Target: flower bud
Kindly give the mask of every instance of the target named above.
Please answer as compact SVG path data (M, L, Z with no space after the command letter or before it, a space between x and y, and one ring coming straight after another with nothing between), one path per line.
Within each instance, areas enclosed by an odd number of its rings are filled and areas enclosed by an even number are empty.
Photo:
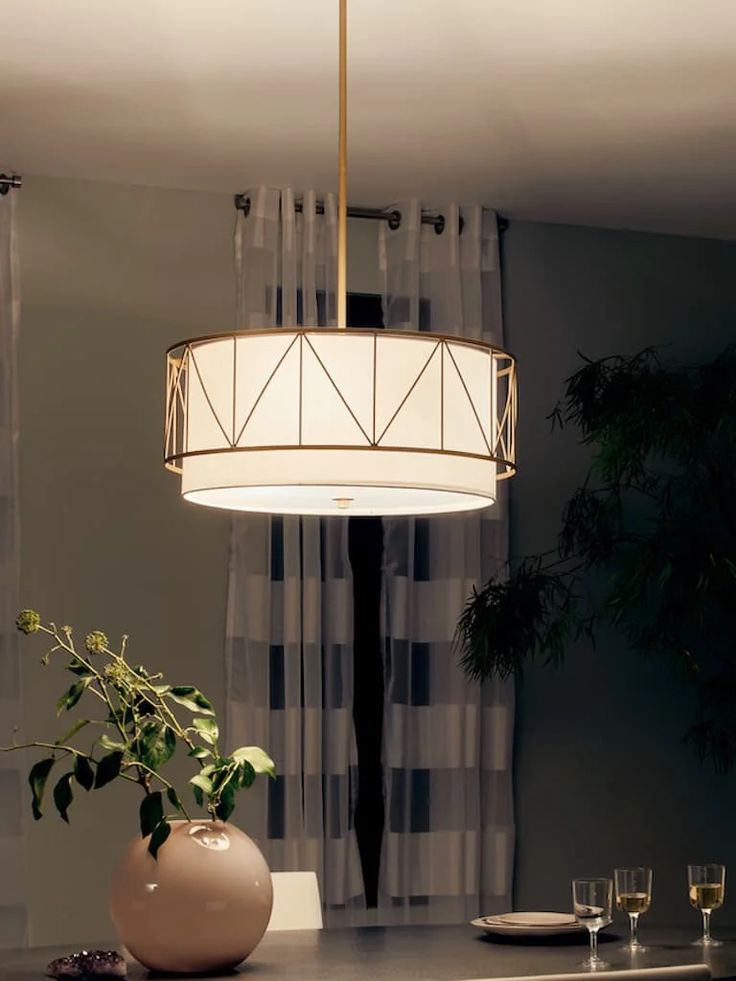
M35 610L26 609L20 611L16 620L16 626L18 630L26 634L36 633L39 629L41 621L40 615Z

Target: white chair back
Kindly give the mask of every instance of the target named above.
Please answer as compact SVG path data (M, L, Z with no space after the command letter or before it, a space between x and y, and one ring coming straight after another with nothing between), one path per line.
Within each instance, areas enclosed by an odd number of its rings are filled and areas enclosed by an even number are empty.
M267 931L300 930L323 929L322 908L318 882L315 872L272 872L273 894L273 908ZM701 979L692 979L692 981L701 981Z
M617 970L607 970L601 976L607 981L711 981L711 972L705 964L695 964L643 969ZM482 978L464 979L464 981L582 981L587 975L579 973L569 974L535 975L526 977L504 978Z

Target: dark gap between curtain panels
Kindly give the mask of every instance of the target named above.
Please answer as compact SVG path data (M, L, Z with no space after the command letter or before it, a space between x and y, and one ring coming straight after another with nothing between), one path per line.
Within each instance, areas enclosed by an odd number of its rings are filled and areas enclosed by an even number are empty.
M357 517L349 519L348 534L349 557L353 575L354 621L354 680L353 715L358 761L358 786L354 817L354 823L362 870L367 907L377 907L379 869L385 822L382 746L384 699L384 675L380 633L381 574L383 553L383 527L381 518ZM348 298L348 325L379 329L383 325L380 295L350 294Z

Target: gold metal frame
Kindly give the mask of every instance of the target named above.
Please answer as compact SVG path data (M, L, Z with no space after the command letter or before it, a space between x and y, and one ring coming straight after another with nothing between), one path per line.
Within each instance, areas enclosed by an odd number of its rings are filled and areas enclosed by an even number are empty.
M285 450L323 450L422 453L487 460L496 464L498 480L510 477L516 472L515 434L518 405L516 362L507 351L478 341L449 335L354 328L347 332L326 328L277 328L205 336L176 344L167 350L167 382L164 436L164 465L171 471L181 473L183 459L198 456ZM305 344L312 351L329 381L358 428L365 442L344 445L307 443L303 440L302 421L304 398L301 380L301 366ZM340 334L347 337L373 337L372 431L368 433L351 408L349 397L339 387L310 341L310 335ZM239 445L256 408L288 354L298 343L300 360L298 442L286 444ZM440 444L439 448L387 445L383 440L430 363L439 354L441 359L440 390ZM379 341L392 337L423 342L431 347L421 369L413 379L408 380L405 395L379 434L376 425L376 402ZM292 338L267 378L237 433L235 416L236 392L237 341L264 335L277 335L283 339ZM444 444L445 398L445 364L453 365L462 385L487 449L487 453L474 453L448 448ZM211 343L230 340L233 344L232 417L228 421L219 418L198 367L196 357L197 348ZM452 349L463 346L483 349L496 363L496 404L490 406L489 418L492 423L492 432L489 440ZM189 449L189 371L195 372L204 397L227 445Z

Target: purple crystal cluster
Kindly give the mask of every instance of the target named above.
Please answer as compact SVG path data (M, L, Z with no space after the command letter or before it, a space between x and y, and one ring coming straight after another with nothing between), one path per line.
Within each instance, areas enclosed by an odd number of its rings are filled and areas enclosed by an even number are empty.
M84 981L88 979L111 978L125 978L127 973L125 960L118 952L98 950L92 951L83 950L51 961L47 968L47 974L58 979L78 979Z

